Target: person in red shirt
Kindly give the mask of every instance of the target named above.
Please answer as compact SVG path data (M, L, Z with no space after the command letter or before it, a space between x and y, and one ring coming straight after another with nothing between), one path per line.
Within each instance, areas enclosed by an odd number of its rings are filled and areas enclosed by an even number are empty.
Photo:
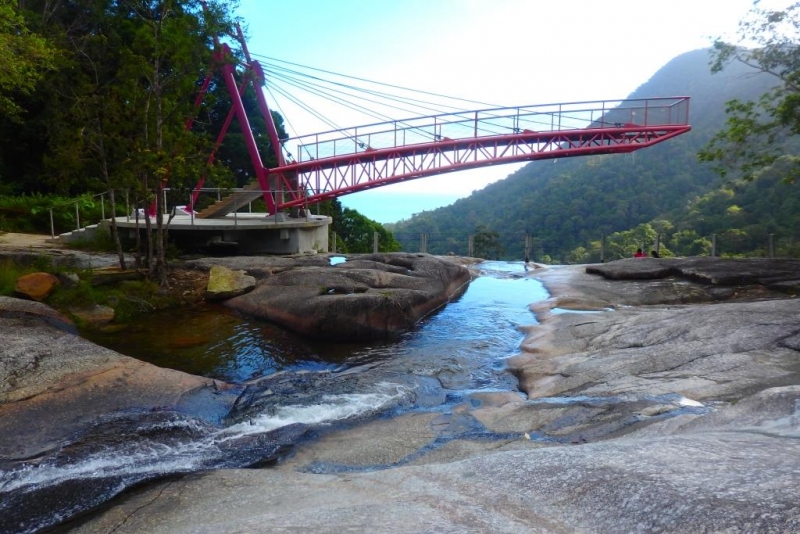
M647 256L647 254L643 252L641 248L638 248L634 255L634 258L646 258Z

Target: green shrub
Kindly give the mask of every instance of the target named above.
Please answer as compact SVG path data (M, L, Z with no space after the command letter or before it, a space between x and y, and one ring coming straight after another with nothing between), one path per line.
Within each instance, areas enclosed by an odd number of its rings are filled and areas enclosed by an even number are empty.
M0 230L12 232L49 234L51 230L50 213L51 208L53 213L53 229L56 234L68 232L78 227L77 217L80 217L80 227L98 223L104 216L111 217L110 206L107 199L104 204L99 196L85 196L74 198L52 195L33 194L17 196L0 196ZM117 215L124 215L125 205L117 205Z

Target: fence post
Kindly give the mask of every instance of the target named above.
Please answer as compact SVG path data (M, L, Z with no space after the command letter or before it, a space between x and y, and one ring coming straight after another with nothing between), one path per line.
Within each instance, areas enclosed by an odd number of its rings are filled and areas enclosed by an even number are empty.
M605 262L605 255L606 241L606 237L604 233L602 233L601 236L601 243L600 258L600 262L603 263Z
M101 220L105 220L105 193L100 193L101 199Z
M378 248L379 236L378 232L373 232L373 253L377 253L378 252Z
M80 230L80 226L79 207L79 203L75 202L76 223L76 230Z
M194 215L193 194L194 193L190 192L190 200L188 205L186 206L189 208L190 214L190 223L193 227L195 218Z
M125 193L126 213L126 222L130 222L130 217L131 211L129 201L129 192L126 188Z
M332 234L332 246L331 251L332 253L336 253L337 235L335 231L334 231L330 234Z
M712 234L712 240L711 257L716 257L716 234Z
M425 233L420 233L420 253L427 253L427 234Z
M53 212L52 208L50 209L49 210L50 224L51 234L51 238L55 239L54 228L54 223Z
M769 237L769 256L770 258L774 258L775 256L774 241L774 234L770 232Z
M474 257L474 235L469 235L468 238L468 257Z

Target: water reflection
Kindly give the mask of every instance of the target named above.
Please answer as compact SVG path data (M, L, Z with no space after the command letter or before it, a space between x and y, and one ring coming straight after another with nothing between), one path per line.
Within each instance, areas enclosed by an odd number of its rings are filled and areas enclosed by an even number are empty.
M185 310L154 313L121 332L108 333L88 332L83 335L96 343L156 365L231 382L238 383L284 370L330 370L379 362L381 374L394 377L400 375L435 376L452 388L507 388L511 379L502 369L504 359L517 351L522 335L516 327L536 322L528 304L548 297L540 281L525 276L522 264L502 262L486 262L480 265L482 276L475 279L462 297L421 321L417 327L396 341L344 344L312 341L299 336L270 323L239 315L221 305L207 305Z

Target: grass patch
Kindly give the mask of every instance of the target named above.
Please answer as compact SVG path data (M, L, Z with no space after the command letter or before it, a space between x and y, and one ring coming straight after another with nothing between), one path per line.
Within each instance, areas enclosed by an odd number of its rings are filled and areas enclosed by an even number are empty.
M131 280L99 285L92 285L93 271L55 266L46 256L38 256L23 264L9 259L0 259L0 296L14 296L17 279L21 276L36 272L46 272L57 276L71 273L77 275L78 282L73 285L63 283L57 286L44 302L67 316L72 316L69 310L75 307L85 307L95 305L105 305L115 309L116 317L115 322L127 322L144 313L176 306L184 302L170 291L164 291L157 283L147 280Z

